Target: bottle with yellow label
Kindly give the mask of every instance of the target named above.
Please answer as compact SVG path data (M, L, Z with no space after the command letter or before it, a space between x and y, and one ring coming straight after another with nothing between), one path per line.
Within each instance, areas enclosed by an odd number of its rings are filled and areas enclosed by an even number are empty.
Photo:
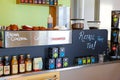
M13 56L11 62L11 74L17 74L18 72L18 64L17 57L15 56Z
M19 60L19 73L21 73L25 72L25 64L24 55L20 55Z
M3 74L3 66L2 57L0 57L0 76L4 75Z
M28 72L32 71L32 61L30 57L30 54L27 54L27 57L25 61L25 68L26 72Z
M9 56L5 56L4 59L4 76L10 75L10 67Z

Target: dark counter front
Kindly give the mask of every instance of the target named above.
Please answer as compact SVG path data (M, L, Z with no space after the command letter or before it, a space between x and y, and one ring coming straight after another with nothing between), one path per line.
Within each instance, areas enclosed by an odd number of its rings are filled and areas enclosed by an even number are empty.
M107 50L107 30L72 30L72 43L70 44L48 45L44 45L38 46L40 45L34 46L19 47L9 48L0 48L0 56L4 56L7 55L11 57L11 56L15 55L19 56L21 54L26 55L28 53L30 54L32 58L41 56L43 59L44 64L43 64L44 66L43 71L39 72L34 72L22 74L19 74L15 76L14 75L12 76L7 76L10 77L16 77L31 75L36 74L40 74L45 73L50 71L51 72L62 71L66 70L77 69L85 67L86 67L89 65L75 66L74 61L75 57L86 56L91 56L91 55L96 57L96 60L99 53L100 54ZM56 69L52 70L47 70L46 72L45 65L45 59L48 55L49 54L48 49L49 48L51 47L64 47L65 49L65 56L69 58L69 67L67 68ZM95 64L89 64L92 65L96 66L95 65L97 64L93 65ZM2 77L5 78L7 77Z
M98 56L98 54L100 54L107 50L107 30L72 30L72 42L71 44L67 44L51 45L46 45L38 46L40 45L34 46L23 47L7 48L0 48L0 56L4 56L7 55L11 57L11 56L15 55L19 55L21 54L26 55L28 53L30 54L32 58L35 57L41 56L43 59L44 62L45 60L45 59L48 55L49 54L48 49L48 48L53 47L64 47L65 49L65 56L69 58L69 66L74 66L74 63L73 62L75 57L84 56L88 56L92 55L94 56Z

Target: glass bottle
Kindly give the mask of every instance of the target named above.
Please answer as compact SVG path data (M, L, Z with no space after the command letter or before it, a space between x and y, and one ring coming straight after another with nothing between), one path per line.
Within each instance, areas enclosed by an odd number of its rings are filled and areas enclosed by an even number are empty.
M10 67L9 56L5 56L4 59L4 74L5 76L10 74Z
M49 4L49 0L46 0L46 4Z
M29 3L33 3L33 0L29 0Z
M18 64L17 57L15 56L12 57L11 66L11 73L13 74L17 74L18 72Z
M27 3L31 0L24 0L25 3Z
M33 3L36 4L38 3L38 0L33 0Z
M58 5L58 0L54 0L54 5Z
M21 3L25 3L25 0L20 0Z
M30 57L30 54L27 54L27 57L25 61L25 69L27 72L32 71L32 61Z
M19 72L21 73L25 72L25 64L24 55L20 55L19 60Z
M4 75L3 74L3 66L2 57L0 57L0 76Z

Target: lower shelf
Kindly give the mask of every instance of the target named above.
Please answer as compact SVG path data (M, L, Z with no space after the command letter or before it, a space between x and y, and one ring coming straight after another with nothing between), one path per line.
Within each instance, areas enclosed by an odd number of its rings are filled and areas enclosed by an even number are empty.
M81 69L91 67L103 65L111 64L120 63L120 60L116 60L118 61L110 61L102 63L90 64L86 65L76 66L65 68L51 70L47 70L43 71L35 72L26 73L17 75L13 75L4 77L0 77L0 80L48 80L52 78L56 78L52 80L60 80L60 73L66 71L74 70L77 69Z

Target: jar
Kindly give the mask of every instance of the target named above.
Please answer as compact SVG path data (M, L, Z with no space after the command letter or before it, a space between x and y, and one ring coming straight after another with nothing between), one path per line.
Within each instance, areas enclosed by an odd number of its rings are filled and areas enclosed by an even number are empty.
M100 21L87 21L87 22L89 29L99 29L100 25Z
M99 63L103 63L104 61L104 54L100 54L98 55L99 57Z
M74 29L78 29L82 30L84 27L84 19L71 19L71 28Z

